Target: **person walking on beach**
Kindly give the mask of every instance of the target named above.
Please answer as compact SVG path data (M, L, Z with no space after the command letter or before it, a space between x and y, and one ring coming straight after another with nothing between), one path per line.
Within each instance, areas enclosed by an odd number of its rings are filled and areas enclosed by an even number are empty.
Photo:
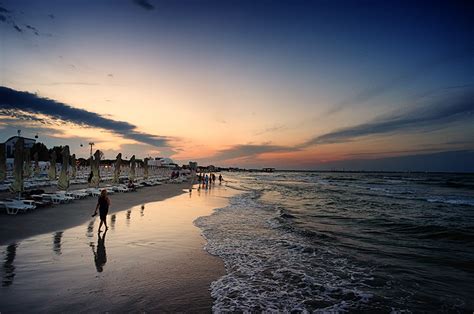
M108 230L108 225L107 227L106 219L108 212L110 204L110 200L108 196L107 195L107 190L103 189L98 199L98 202L96 206L94 214L92 216L98 215L97 214L97 210L99 209L100 222L98 232L101 232L101 228L103 223L105 226L105 230Z
M204 178L204 180L206 188L208 188L209 182L209 177L207 173Z
M218 178L220 185L222 183L223 179L222 175L220 174L219 173L219 178Z

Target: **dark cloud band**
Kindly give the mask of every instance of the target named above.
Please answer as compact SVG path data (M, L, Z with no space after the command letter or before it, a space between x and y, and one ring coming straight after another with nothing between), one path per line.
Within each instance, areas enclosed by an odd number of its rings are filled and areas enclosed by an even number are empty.
M100 128L104 129L126 138L157 147L169 147L169 137L158 136L137 131L137 127L127 122L105 118L96 113L72 107L66 104L62 103L46 98L41 97L31 93L18 91L5 87L0 87L0 109L6 110L11 114L17 110L30 113L34 115L39 114L45 115L53 119L58 119L63 121L85 126Z

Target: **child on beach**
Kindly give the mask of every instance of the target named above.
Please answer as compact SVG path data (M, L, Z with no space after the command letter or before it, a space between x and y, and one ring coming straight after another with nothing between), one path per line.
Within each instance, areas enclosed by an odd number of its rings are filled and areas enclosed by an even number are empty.
M98 214L97 213L98 208L99 210L100 222L98 232L101 232L101 228L103 223L105 226L105 230L108 230L108 225L107 227L106 219L108 212L108 211L110 204L110 200L107 195L107 191L108 190L104 189L101 192L101 194L98 199L98 202L96 206L94 214L92 215L93 217Z

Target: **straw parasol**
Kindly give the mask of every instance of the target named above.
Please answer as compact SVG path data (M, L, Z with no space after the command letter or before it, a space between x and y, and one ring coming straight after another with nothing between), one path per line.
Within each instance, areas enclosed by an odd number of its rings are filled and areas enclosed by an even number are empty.
M100 179L100 173L99 168L100 164L101 154L100 150L96 150L96 151L94 154L94 158L93 160L91 156L91 170L93 175L91 181L91 186L98 187L99 187Z
M25 148L24 151L24 177L29 178L31 175L31 159L30 150L27 148Z
M149 158L145 158L144 161L144 176L143 174L144 179L148 179L149 173L148 164Z
M69 148L70 147L66 145L63 149L61 153L62 155L62 163L61 170L58 181L58 188L62 190L68 190L69 186L69 174L68 172L70 155Z
M14 164L13 173L14 181L10 186L10 190L15 193L21 193L23 190L23 173L24 143L24 139L20 137L15 144L14 159Z
M56 178L56 162L57 156L55 151L53 149L53 151L50 156L50 167L48 172L48 176L50 180L55 180Z
M130 166L129 179L130 181L134 181L135 177L135 168L136 166L135 155L133 155L130 160Z
M113 183L119 183L120 175L121 171L122 155L120 152L116 157L116 159L114 173Z

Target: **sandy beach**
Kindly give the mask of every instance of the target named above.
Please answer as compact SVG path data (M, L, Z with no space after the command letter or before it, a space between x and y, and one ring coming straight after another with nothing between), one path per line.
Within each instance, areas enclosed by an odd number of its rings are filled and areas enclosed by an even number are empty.
M0 214L0 245L6 244L14 240L18 240L40 234L51 232L68 228L81 224L89 220L97 203L97 197L88 197L81 200L76 200L68 204L52 205L43 208L39 208L26 214L10 215ZM168 184L152 187L144 187L134 192L124 193L115 193L111 195L112 203L110 213L127 209L133 206L155 201L160 201L176 195L182 194L184 189L189 188L190 183L183 183L181 184ZM55 190L48 188L47 193ZM3 197L11 197L11 195Z
M211 312L212 300L209 289L211 283L226 273L223 264L219 258L210 255L203 248L205 244L200 229L192 224L195 219L212 213L215 208L225 206L228 197L236 193L221 185L209 191L204 190L188 193L189 184L178 185L168 184L163 186L142 188L138 192L111 195L112 205L108 218L109 230L105 233L97 233L99 219L89 217L96 203L95 197L49 208L39 209L34 213L14 216L0 215L1 247L3 264L0 311L5 313L34 311L39 312L110 312L148 311Z

